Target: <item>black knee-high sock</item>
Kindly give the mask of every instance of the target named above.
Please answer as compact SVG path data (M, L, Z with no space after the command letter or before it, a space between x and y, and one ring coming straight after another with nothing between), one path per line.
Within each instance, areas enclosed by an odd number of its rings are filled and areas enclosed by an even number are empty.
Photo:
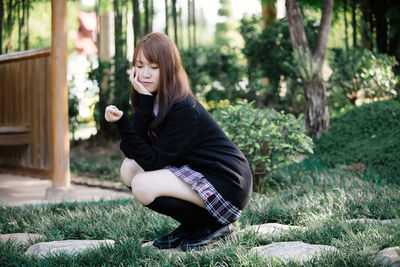
M222 226L207 210L190 202L183 200L171 197L158 197L152 202L145 207L147 207L157 212L171 217L181 223L181 224L193 226L209 225Z

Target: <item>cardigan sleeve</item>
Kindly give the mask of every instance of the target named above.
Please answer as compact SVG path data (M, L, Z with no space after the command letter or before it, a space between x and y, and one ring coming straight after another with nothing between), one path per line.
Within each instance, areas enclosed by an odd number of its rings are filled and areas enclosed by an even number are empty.
M126 115L121 118L117 125L121 138L120 148L127 158L133 159L146 171L161 169L167 165L173 165L179 161L185 154L188 150L198 132L199 124L199 118L197 113L188 102L177 104L172 108L170 114L166 117L163 129L160 134L155 143L151 144L147 143L134 126L129 127L129 120Z
M138 94L138 102L136 107L135 105L135 112L133 117L133 121L132 123L135 130L140 134L142 138L146 138L148 129L150 124L154 118L153 114L153 110L155 98L155 96L149 95ZM123 122L125 127L127 126L126 122L127 116L125 115L126 119L122 121L121 120L117 121L117 125L118 125L120 121Z

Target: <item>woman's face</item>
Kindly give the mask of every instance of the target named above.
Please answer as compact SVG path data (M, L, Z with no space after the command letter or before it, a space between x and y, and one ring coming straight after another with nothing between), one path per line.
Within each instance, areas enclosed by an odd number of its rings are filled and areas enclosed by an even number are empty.
M160 70L158 64L154 63L150 63L145 57L142 51L139 51L135 64L135 70L137 75L138 73L138 78L137 76L138 81L142 83L150 93L153 93L157 91L159 86L159 82Z

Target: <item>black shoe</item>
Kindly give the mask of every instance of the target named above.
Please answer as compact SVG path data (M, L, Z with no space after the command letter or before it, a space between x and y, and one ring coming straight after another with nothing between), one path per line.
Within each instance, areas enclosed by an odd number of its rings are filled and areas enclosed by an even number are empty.
M182 240L189 236L191 234L192 228L181 224L181 225L168 235L158 237L156 241L153 242L153 246L154 246L160 249L166 249L175 248L179 246L181 244Z
M230 224L221 226L220 224L219 227L205 226L198 228L190 235L184 240L182 242L180 246L183 251L192 249L196 249L207 245L212 243L218 240L224 239L229 236L233 233L233 228Z

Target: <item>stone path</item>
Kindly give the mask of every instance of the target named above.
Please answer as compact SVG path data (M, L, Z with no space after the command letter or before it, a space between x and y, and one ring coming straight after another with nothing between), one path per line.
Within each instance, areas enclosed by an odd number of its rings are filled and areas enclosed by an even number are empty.
M115 242L112 240L65 240L63 241L42 242L34 245L30 246L26 252L27 255L34 255L39 257L43 257L51 255L58 255L64 253L71 255L75 255L79 253L85 252L86 250L98 248L102 246L109 246L113 247Z
M316 244L309 244L299 241L292 242L278 242L263 246L252 248L250 252L266 258L273 258L284 261L290 260L299 261L306 261L319 256L323 253L334 253L338 251L335 247ZM95 249L101 246L114 246L114 240L65 240L63 241L57 241L36 243L28 248L26 254L42 257L49 255L57 255L60 253L65 253L74 255L85 251L89 249ZM238 234L245 234L260 235L261 237L270 236L276 236L293 231L305 231L305 227L285 225L274 223L268 223L266 224L256 225L250 226L238 232ZM393 247L391 248L385 248L376 255L375 261L391 267L400 267L400 247ZM44 237L40 235L29 233L18 233L14 234L0 234L0 238L3 243L9 240L16 242L21 242L28 245L33 243L37 240L44 239ZM184 256L185 252L181 251L179 248L166 250L160 250L152 246L153 241L142 244L142 250L150 250L156 253L167 253L169 256L173 255ZM346 223L365 223L370 224L374 223L381 224L400 224L400 220L385 220L381 221L368 219L359 219L355 220L347 220ZM201 252L207 251L211 252L215 250L214 246L210 246L201 250Z
M286 225L275 223L266 223L268 224L255 225L247 227L239 232L239 233L250 234L258 234L262 236L278 236L285 233L289 232L293 230L298 230L303 231L307 228L305 227Z
M313 245L297 241L293 242L280 242L274 243L264 246L253 248L251 251L257 254L266 258L277 258L283 260L306 261L316 256L320 256L324 252L337 252L338 250L334 247L323 245Z
M375 259L375 262L379 262L380 263L384 266L396 267L400 267L400 246L396 247L386 248L378 253Z
M40 239L44 239L44 237L42 235L29 233L15 233L13 234L4 234L0 235L0 238L4 243L10 240L11 241L13 242L25 244L25 245L33 243L37 240Z

